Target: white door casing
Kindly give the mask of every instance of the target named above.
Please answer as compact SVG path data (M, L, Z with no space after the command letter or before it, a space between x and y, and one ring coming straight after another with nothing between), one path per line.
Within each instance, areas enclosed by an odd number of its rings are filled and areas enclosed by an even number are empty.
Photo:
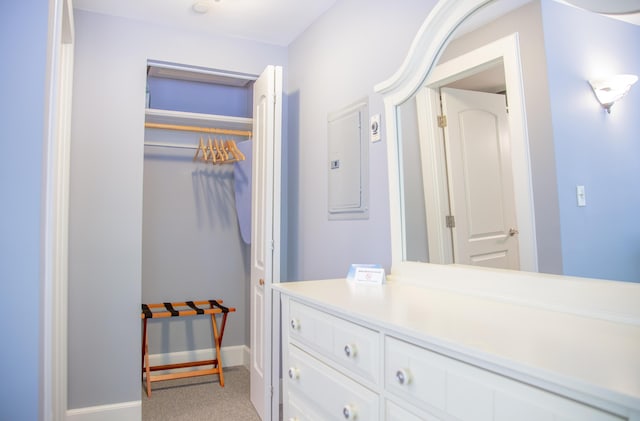
M272 412L271 398L272 384L278 381L278 376L273 376L272 353L278 351L277 340L273 341L273 310L271 292L271 284L280 280L280 203L281 157L282 85L282 67L268 66L254 84L253 103L252 228L250 298L250 322L251 326L250 343L251 350L250 369L250 396L253 404L262 419L270 419Z
M458 263L519 270L517 229L510 146L505 99L504 95L447 88L441 88L443 114L448 118L444 128L450 196L451 212L456 217L453 229L454 261Z
M43 143L43 172L46 176L44 199L42 254L43 267L42 276L43 293L41 298L43 303L42 316L41 391L40 418L45 421L65 419L67 408L67 315L69 192L71 125L74 50L74 31L73 6L71 0L50 1L49 53L46 104L45 131Z

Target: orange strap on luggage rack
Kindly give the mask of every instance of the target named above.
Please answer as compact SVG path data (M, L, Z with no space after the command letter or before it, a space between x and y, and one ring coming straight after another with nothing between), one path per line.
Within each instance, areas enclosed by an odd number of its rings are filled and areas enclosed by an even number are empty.
M192 301L152 304L142 304L141 317L143 321L142 352L142 376L144 381L146 376L146 394L151 397L151 382L159 381L215 374L219 374L219 384L224 388L224 378L220 353L220 349L227 319L228 313L237 311L232 307L226 307L222 305L223 300L208 300L204 301ZM154 366L150 366L149 359L147 336L147 320L153 318L184 317L209 314L211 318L216 355L216 359ZM212 369L197 370L175 373L151 375L152 371L166 370L193 367L198 367L204 365L212 365ZM217 314L222 314L222 322L219 335L216 319ZM204 308L198 306L209 305ZM152 310L164 309L159 311Z

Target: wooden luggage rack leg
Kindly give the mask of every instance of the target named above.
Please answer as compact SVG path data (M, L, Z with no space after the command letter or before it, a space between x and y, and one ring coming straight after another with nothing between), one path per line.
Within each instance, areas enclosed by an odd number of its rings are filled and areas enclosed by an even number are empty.
M227 319L228 312L235 312L235 308L229 308L222 305L222 300L194 301L154 304L142 304L143 333L142 342L142 376L145 381L147 396L151 396L151 382L207 375L218 374L220 387L224 387L224 376L221 358L221 346ZM215 358L211 360L206 360L151 366L149 362L147 322L149 318L181 317L198 315L209 314L211 318L212 331L215 350ZM183 368L190 368L209 365L211 369L193 370L175 373L161 374L152 374L153 371L169 370ZM219 332L216 319L216 314L222 314L222 323ZM153 312L152 309L162 308L166 311ZM210 308L203 309L197 306L207 304ZM176 310L176 307L189 307L184 310Z

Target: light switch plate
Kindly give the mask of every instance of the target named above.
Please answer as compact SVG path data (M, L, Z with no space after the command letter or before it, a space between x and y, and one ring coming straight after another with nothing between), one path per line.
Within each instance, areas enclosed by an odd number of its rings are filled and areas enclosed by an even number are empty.
M372 143L377 142L381 140L380 114L375 114L370 117L370 138Z
M586 200L585 187L582 185L577 185L576 188L577 206L582 207L586 206Z

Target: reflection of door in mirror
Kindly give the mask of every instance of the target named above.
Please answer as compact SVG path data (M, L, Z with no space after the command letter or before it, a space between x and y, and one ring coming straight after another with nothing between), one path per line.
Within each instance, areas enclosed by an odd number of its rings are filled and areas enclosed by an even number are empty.
M553 210L558 208L553 199L555 195L552 139L545 77L534 83L525 80L523 84L525 64L544 62L544 48L539 16L529 10L529 4L494 20L473 32L461 35L449 43L440 61L417 96L408 100L399 109L403 137L402 146L404 158L409 154L403 151L417 146L407 145L407 109L418 104L420 117L418 121L421 145L415 155L420 156L424 167L423 179L424 191L421 195L426 204L426 221L429 252L428 259L415 259L435 263L454 263L453 258L446 255L446 247L453 247L445 234L433 234L441 229L441 223L449 213L448 202L446 208L441 202L448 201L446 174L444 170L444 146L433 145L434 139L442 135L433 123L435 110L440 111L438 88L445 86L490 92L505 92L510 106L509 129L511 138L517 222L507 229L516 228L520 234L514 236L520 250L519 267L524 270L560 273L559 240ZM550 194L550 198L535 203L535 214L546 214L550 222L540 227L535 226L532 187ZM536 172L529 161L530 155L545 156L543 175L532 182L532 173ZM405 239L405 260L411 260L416 241L410 242L408 235ZM535 105L533 112L525 115L524 97ZM405 182L413 177L403 165ZM413 187L404 197L415 194L417 188ZM533 137L537 139L534 146L527 141ZM477 37L478 30L487 34ZM433 253L441 247L444 253ZM411 226L412 221L407 218L406 225ZM469 29L465 23L461 30ZM413 231L412 237L419 237Z
M541 1L530 2L503 0L494 4L501 9L499 14L491 11L491 5L484 12L495 17L488 22L468 21L458 32L456 38L449 43L440 60L441 64L453 62L463 56L482 49L504 37L515 36L515 52L507 51L505 55L515 55L517 71L521 74L516 86L509 86L506 91L511 111L509 117L510 124L516 124L513 111L518 111L512 97L517 93L522 93L522 139L514 138L512 155L515 178L515 191L518 210L517 227L520 233L521 269L553 273L563 273L562 263L554 143L547 75ZM509 78L510 67L505 62L505 79Z
M516 218L505 95L475 91L447 88L441 88L442 113L447 119L442 119L449 183L449 197L452 216L447 223L453 234L454 256L455 263L507 269L519 269L518 244L515 235Z
M435 263L456 263L508 269L519 269L519 263L515 208L505 94L487 93L504 91L504 72L501 62L482 73L498 74L488 82L486 78L469 78L458 80L449 85L472 88L476 91L446 88L440 90L442 115L447 117L438 119L443 137L435 144L425 139L420 149L440 148L445 152L437 159L424 158L422 163L427 163L443 176L442 194L447 196L442 204L442 213L435 209L427 222L423 216L427 210L435 201L419 202L426 197L431 198L437 193L431 188L425 189L420 179L408 175L422 172L417 153L409 147L404 152L404 168L408 176L403 183L405 187L415 190L406 195L405 219L410 218L413 229L408 231L406 249L408 258ZM404 123L417 118L414 109L405 104L402 110ZM421 101L417 103L417 115L426 116L433 112ZM435 236L430 247L428 238L420 233L428 232L440 232L441 236ZM439 244L444 237L447 248L451 248L443 253ZM415 229L417 223L423 226L422 231ZM491 83L496 79L500 80L499 84ZM403 123L404 128L412 126ZM435 251L430 257L429 250Z
M637 162L629 157L638 155L637 140L639 125L631 122L636 101L627 97L615 118L608 118L599 107L586 81L596 73L638 73L639 27L547 0L529 2L501 0L494 5L515 4L508 12L480 25L465 22L460 28L467 33L457 33L440 58L441 65L509 34L518 35L526 131L525 154L527 158L531 214L531 239L525 243L533 245L536 264L522 266L526 270L610 279L639 280L637 258L640 227L629 213L639 206L640 195L627 195L624 201L615 193L637 191ZM435 198L424 194L435 177L447 178L424 163L424 157L445 152L436 150L423 150L406 142L411 137L405 120L415 96L397 108L402 156L423 161L420 173L409 174L409 167L402 162L402 198L406 207L409 202L408 196L419 188L406 183L418 175L423 188L422 199L426 208L422 214L428 238L432 237L428 206ZM449 262L435 258L437 254L430 239L420 250L414 223L421 216L413 215L406 208L403 212L404 252L403 261ZM586 185L591 200L586 207L579 208L576 203L576 185ZM522 194L522 185L516 183L515 196ZM416 109L418 124L425 117ZM424 138L415 127L413 137ZM591 46L582 46L581 39L587 39ZM519 216L517 228L523 234ZM516 197L518 209L523 207ZM514 163L514 172L521 168Z
M536 270L536 261L528 157L526 153L526 122L524 118L521 79L518 52L518 36L511 35L474 50L435 68L414 101L408 101L399 108L402 120L403 149L419 148L407 142L409 108L417 106L420 146L419 154L423 169L423 192L406 181L412 179L411 168L404 167L404 186L413 189L405 192L405 196L417 194L424 200L429 254L428 261L432 263L459 263L515 269ZM506 93L511 110L505 123L504 136L495 140L500 142L499 147L485 148L471 142L466 149L476 146L476 155L486 155L491 150L500 151L500 155L495 155L492 164L483 156L484 169L472 177L469 173L473 167L459 164L465 162L472 164L469 157L463 159L462 152L450 154L451 142L445 140L444 132L460 125L460 119L445 112L447 123L443 129L433 122L445 120L437 118L441 113L440 90L443 86L482 92L501 94L500 104L504 104ZM416 241L407 235L405 246L406 257L415 256ZM453 245L445 221L451 220L453 215L459 222L452 230L456 240ZM485 249L471 257L470 250L492 242L493 249ZM467 141L481 140L474 132L476 128L467 128ZM414 212L405 207L405 218ZM405 159L414 160L409 153L404 152ZM484 241L479 234L484 228ZM465 190L473 185L474 190ZM473 233L469 238L469 227ZM413 232L414 239L420 237ZM502 115L506 111L502 105Z

